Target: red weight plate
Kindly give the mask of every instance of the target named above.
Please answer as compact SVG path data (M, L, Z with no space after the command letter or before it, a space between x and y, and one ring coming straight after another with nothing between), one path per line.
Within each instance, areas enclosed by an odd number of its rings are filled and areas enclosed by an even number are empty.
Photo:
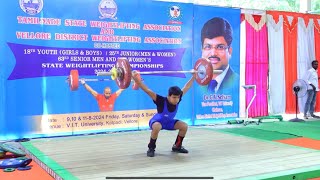
M197 60L194 66L194 70L196 71L195 75L196 77L195 79L198 84L203 85L208 85L212 79L213 75L213 67L210 61L206 59L202 58L201 58Z
M118 58L118 59L115 65L118 72L118 77L116 79L116 83L120 89L126 89L130 85L132 76L132 72L131 67L127 59L125 58Z
M79 85L79 75L78 70L72 70L70 71L69 80L69 85L71 90L74 91L78 89Z

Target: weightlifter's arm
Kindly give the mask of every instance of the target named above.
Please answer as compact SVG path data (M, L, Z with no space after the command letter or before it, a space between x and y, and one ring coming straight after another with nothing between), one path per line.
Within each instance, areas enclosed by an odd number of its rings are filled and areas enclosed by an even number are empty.
M84 79L80 79L81 84L85 87L85 89L91 93L95 98L97 97L98 93L94 90L87 84L86 83Z
M189 90L193 83L195 79L195 75L193 73L193 75L185 85L182 89L182 90L184 96L188 90Z
M156 97L157 97L156 93L155 93L151 90L143 83L142 82L140 78L137 78L138 74L136 71L133 71L132 73L132 77L135 82L139 87L140 88L145 92L151 97L153 101L156 101Z
M118 97L124 90L125 89L118 89L116 92L116 96Z

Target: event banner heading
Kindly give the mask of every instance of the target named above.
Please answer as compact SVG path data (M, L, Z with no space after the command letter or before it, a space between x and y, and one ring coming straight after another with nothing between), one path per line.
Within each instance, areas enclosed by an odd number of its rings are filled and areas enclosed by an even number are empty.
M8 43L16 58L16 64L14 69L8 79L10 80L27 78L68 75L71 69L78 69L81 75L95 75L99 72L104 72L108 71L113 67L114 67L118 57L126 57L130 64L132 69L143 71L155 71L153 70L162 71L178 71L182 69L181 62L185 49L181 48L180 49L156 50L119 50L97 49L63 48L55 48L40 46L35 46L19 44ZM169 76L184 77L184 74L176 74L174 73Z

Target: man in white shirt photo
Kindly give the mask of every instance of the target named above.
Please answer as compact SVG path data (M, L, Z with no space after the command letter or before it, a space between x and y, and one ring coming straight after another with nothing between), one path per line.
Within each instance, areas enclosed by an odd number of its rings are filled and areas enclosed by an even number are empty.
M307 100L305 104L304 111L304 119L308 119L308 112L310 113L311 117L320 119L320 117L315 115L314 112L315 105L317 92L319 91L318 79L319 81L318 73L317 68L318 70L318 62L319 61L315 60L313 61L312 62L312 68L311 68L308 70L303 78L308 85L307 94Z

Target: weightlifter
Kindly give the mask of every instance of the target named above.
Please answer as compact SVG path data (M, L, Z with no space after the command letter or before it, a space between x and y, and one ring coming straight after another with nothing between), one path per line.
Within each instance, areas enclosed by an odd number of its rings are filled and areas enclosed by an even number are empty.
M121 94L124 89L119 89L114 93L112 95L111 88L109 87L105 87L103 94L96 93L98 92L94 90L85 82L85 80L84 79L80 79L81 84L85 87L86 90L92 94L97 101L99 108L101 112L108 111L113 111L116 98Z
M186 134L188 127L186 123L177 119L174 119L177 112L179 104L183 95L189 90L192 85L195 78L194 72L193 75L190 79L181 90L179 87L175 86L169 88L167 97L164 97L155 93L146 86L141 80L139 76L138 72L134 71L132 73L132 77L137 84L143 91L149 95L157 107L157 113L149 120L149 125L152 131L151 132L150 143L149 141L148 147L147 156L152 158L155 154L156 142L160 129L173 130L179 130L176 140L172 148L172 152L183 153L188 153L188 150L182 146L182 142Z

